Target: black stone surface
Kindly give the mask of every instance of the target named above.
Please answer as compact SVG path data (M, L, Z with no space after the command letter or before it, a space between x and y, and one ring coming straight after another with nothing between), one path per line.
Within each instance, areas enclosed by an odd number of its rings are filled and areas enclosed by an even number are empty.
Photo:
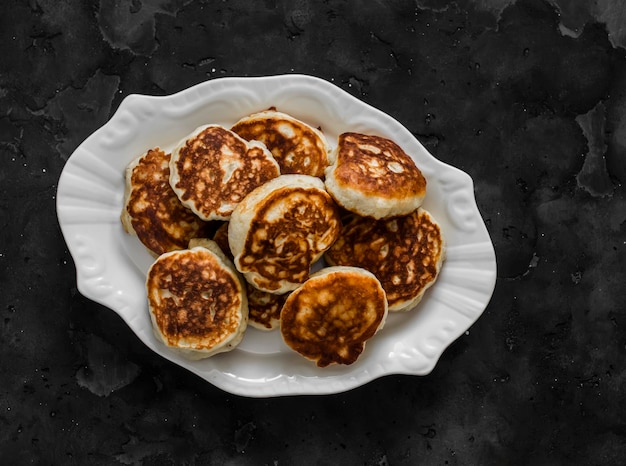
M626 453L626 198L624 186L626 179L626 9L621 1L464 0L309 1L57 0L4 1L0 7L0 460L2 464L108 465L113 464L185 464L278 465L309 464L560 465L623 464ZM76 290L75 270L56 220L55 195L60 172L74 149L109 118L127 94L169 94L215 77L268 75L295 72L321 76L399 120L438 158L469 173L475 181L476 197L494 243L498 260L498 279L493 297L481 319L446 351L434 371L426 377L389 376L347 393L327 396L251 399L227 394L150 352L113 312L82 297Z

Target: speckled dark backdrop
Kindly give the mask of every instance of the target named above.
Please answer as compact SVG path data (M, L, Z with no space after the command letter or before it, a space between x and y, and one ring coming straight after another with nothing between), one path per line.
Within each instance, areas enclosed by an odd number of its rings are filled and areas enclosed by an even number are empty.
M448 3L433 0L313 1L24 0L2 2L0 20L0 456L2 464L222 464L245 465L338 464L560 465L623 464L626 453L626 266L626 27L626 8L620 0L460 0ZM346 393L331 396L250 399L229 395L149 352L114 313L82 297L76 290L75 271L58 226L55 211L56 184L65 161L81 141L105 122L129 93L169 94L214 77L267 75L293 72L321 76L399 120L438 158L469 173L474 178L477 201L495 245L499 268L494 298L479 321L446 351L433 373L426 377L390 376Z

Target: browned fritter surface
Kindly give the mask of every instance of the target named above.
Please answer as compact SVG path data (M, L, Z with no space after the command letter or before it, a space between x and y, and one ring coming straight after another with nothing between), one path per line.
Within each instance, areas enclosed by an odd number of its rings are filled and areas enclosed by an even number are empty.
M268 329L274 328L279 320L282 307L286 297L285 295L279 295L259 290L250 284L246 282L249 312L249 321L261 325ZM224 223L216 231L213 239L227 256L232 260L233 258L228 241L228 223Z
M246 271L254 271L259 274L258 285L266 290L276 290L280 288L279 280L286 280L292 283L302 283L308 278L310 265L314 258L328 248L339 235L341 224L338 208L332 199L325 191L299 188L285 188L271 193L260 206L250 225L250 230L240 257L240 262ZM274 212L285 210L284 214L275 218Z
M180 150L178 158L175 163L179 179L174 186L183 202L192 202L197 210L206 218L215 218L210 216L215 213L223 217L229 217L234 207L252 190L279 175L278 167L268 159L266 153L259 147L247 148L245 143L229 131L217 126L210 126L194 137L190 138ZM229 164L236 165L232 173L228 173L232 168Z
M238 312L242 301L240 284L231 274L224 270L218 260L207 250L198 249L176 252L172 255L162 256L152 265L147 278L147 288L150 308L154 315L158 326L170 345L175 346L182 340L189 342L195 342L199 345L196 349L210 349L222 342L237 330L241 322Z
M428 214L421 209L411 215L376 221L354 215L343 227L339 238L326 253L326 257L332 264L361 267L373 273L380 281L386 292L390 307L401 301L407 301L415 296L437 277L437 264L443 252L443 240L441 231L438 225L432 222Z
M334 173L338 185L348 188L356 189L365 194L369 194L390 199L403 199L410 196L424 196L426 189L426 180L411 158L394 141L381 137L348 132L340 135L338 141L337 166Z
M268 329L273 329L278 326L283 306L288 295L279 295L259 290L250 284L246 282L249 312L249 321L255 323Z
M328 162L325 146L316 133L303 124L279 117L239 122L231 130L247 140L257 140L263 142L269 149L280 166L281 174L304 174L319 177L323 175Z
M126 209L131 219L132 227L140 241L156 255L175 250L184 249L191 238L202 236L209 231L209 224L198 217L189 209L182 205L169 183L169 167L170 155L159 149L155 148L148 151L133 169L131 175L131 182L132 186L128 199Z
M287 345L308 359L315 361L318 367L324 367L334 363L341 364L351 364L355 362L364 349L365 342L375 334L385 315L385 295L375 279L361 275L333 273L325 276L309 280L289 296L283 307L281 318L281 332Z

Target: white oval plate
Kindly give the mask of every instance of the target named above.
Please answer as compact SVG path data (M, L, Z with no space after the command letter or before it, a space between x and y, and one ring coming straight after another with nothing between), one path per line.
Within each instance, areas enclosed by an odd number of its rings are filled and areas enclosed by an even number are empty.
M479 318L490 300L497 279L494 248L475 202L472 179L465 173L437 160L395 119L357 99L329 82L311 76L283 75L267 77L214 79L164 97L129 95L110 120L81 144L68 160L60 177L57 196L57 214L63 234L76 265L78 290L85 296L117 312L145 344L157 353L230 393L253 397L305 394L326 394L342 392L389 374L425 375L432 371L444 350ZM322 128L332 144L341 132L352 131L381 135L392 139L411 155L428 180L428 191L424 206L439 221L447 241L447 257L437 282L430 288L417 308L407 313L390 314L384 328L369 341L359 359L352 365L321 368L292 351L283 343L279 332L263 332L249 327L242 342L235 350L200 361L190 361L171 351L154 337L148 313L145 286L145 275L153 259L136 239L124 233L119 218L123 203L125 166L133 159L155 146L171 151L174 144L201 124L216 123L229 127L241 117L272 107Z

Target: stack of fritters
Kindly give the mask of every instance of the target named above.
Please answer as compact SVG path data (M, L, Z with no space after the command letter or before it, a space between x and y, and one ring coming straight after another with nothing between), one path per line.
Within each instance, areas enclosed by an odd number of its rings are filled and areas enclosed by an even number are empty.
M421 299L425 292L435 281L445 257L445 242L439 225L429 213L420 207L426 195L426 181L413 159L394 142L383 137L353 133L344 133L339 136L337 147L331 156L332 164L326 171L326 188L338 204L350 213L344 220L344 225L338 239L324 256L328 264L361 267L373 273L381 282L386 292L390 311L404 311L412 309Z
M405 311L413 308L436 279L445 256L445 244L439 224L421 206L426 194L426 180L413 161L394 141L375 135L351 132L340 134L333 151L321 130L273 108L241 118L230 130L216 124L203 125L181 141L169 155L155 148L129 166L122 223L158 258L149 271L146 284L152 321L156 334L168 346L196 359L232 349L242 338L248 324L262 330L279 329L288 347L322 367L332 364L352 364L360 355L366 343L384 324L389 311ZM311 270L323 255L328 266L312 274Z

